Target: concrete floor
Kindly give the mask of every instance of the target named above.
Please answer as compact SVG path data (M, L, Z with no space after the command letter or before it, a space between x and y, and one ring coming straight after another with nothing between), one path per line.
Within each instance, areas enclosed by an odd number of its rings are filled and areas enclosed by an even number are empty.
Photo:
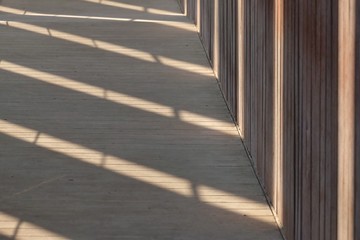
M175 239L180 240L281 239L275 220L266 202L220 92L215 78L208 63L194 26L181 14L176 0L0 0L0 239Z

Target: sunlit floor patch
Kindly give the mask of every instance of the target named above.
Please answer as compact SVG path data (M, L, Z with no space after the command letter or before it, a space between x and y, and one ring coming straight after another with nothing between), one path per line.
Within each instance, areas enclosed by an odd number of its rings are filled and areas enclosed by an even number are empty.
M223 133L224 134L237 137L238 133L234 124L230 121L224 121L194 113L192 113L186 110L181 110L175 115L174 109L168 106L125 94L106 89L53 74L41 71L3 60L4 61L0 61L0 69L17 74L32 78L33 79L64 88L68 89L111 102L143 111L170 118L178 117L180 121L186 123L208 129ZM228 129L221 129L224 127L233 128L233 131L228 131Z
M10 215L6 213L0 211L0 235L7 237L9 239L19 240L40 239L63 240L70 239L65 237L34 224Z
M92 3L104 5L114 7L130 10L142 12L145 12L153 14L162 15L170 15L174 16L179 15L183 15L183 14L160 9L152 8L148 8L143 6L139 6L127 3L117 2L118 1L102 0L83 0L81 1Z
M38 26L33 24L11 21L0 21L0 25L2 25L36 33L59 39L68 41L98 49L130 57L148 62L157 62L158 58L161 64L168 66L188 72L194 73L205 76L213 77L213 72L209 66L204 66L196 64L173 59L166 57L158 55L155 57L150 53L130 48L123 46L89 38L52 29Z
M191 181L164 172L111 155L107 155L102 152L77 144L22 126L6 121L0 119L0 133L23 141L54 152L59 153L77 160L115 173L162 189L188 198L195 198L204 204L225 210L234 213L242 215L265 216L273 216L265 202L260 204L249 199L239 196L208 186L200 184L194 190ZM247 203L245 209L242 204L243 202Z
M151 54L135 49L130 48L123 46L113 44L80 36L75 34L72 34L48 28L37 26L33 24L18 22L0 21L0 24L7 26L16 28L55 38L72 42L94 48L122 55L149 62L157 62Z
M151 23L171 27L193 32L197 30L194 25L190 23L168 20L145 19L137 18L126 18L114 17L96 16L78 15L60 14L42 13L29 11L13 8L2 6L0 4L0 12L17 15L27 17L46 17L64 19L72 19L93 20L125 22L146 23ZM23 19L25 21L27 20Z

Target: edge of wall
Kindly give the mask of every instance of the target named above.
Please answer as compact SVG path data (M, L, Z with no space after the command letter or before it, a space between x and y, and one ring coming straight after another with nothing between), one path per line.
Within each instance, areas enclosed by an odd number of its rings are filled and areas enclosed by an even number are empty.
M278 227L278 229L283 239L286 240L285 233L284 235L283 229L283 225L280 220L273 205L270 197L266 191L264 186L256 170L255 163L251 155L249 150L246 146L242 137L243 132L238 123L236 120L236 116L231 112L229 104L226 100L224 93L221 88L221 84L217 74L214 68L214 65L210 57L208 52L207 52L203 42L204 41L199 31L199 28L197 28L197 34L204 51L209 64L214 74L219 89L223 99L225 103L229 113L237 130L239 135L239 139L245 151L251 165L252 170L261 188L262 192L271 211L273 215L275 221ZM179 6L180 11L187 17L185 11L185 10L180 1L182 0L176 0ZM196 26L195 22L193 22L195 27L197 27ZM184 0L182 1L186 1L188 0Z

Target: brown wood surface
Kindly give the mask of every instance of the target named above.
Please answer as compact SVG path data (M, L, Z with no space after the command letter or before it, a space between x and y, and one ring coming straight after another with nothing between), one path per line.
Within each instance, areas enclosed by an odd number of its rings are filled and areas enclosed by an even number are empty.
M354 0L301 0L239 1L237 3L237 12L230 10L232 1L217 1L212 11L201 10L201 14L211 14L215 16L201 16L202 21L200 30L203 43L218 76L224 96L233 115L237 120L242 138L255 166L257 174L277 214L279 221L283 224L282 229L287 239L325 240L338 239L359 239L360 220L360 162L359 138L360 131L359 34L359 2ZM213 41L219 46L218 53L211 54L209 46ZM200 7L205 9L210 1L200 1ZM210 25L216 33L212 35L206 33L211 32ZM237 32L235 38L228 30ZM212 25L205 23L212 18ZM237 75L234 81L234 65ZM211 58L217 54L219 58Z
M354 205L355 173L354 169L355 165L355 81L355 38L356 34L355 29L356 11L356 0L339 0L339 14L338 18L339 30L339 40L338 44L339 58L339 63L338 102L338 123L339 121L338 134L339 142L338 149L339 167L338 186L338 239L354 239L354 233L355 229L354 222Z

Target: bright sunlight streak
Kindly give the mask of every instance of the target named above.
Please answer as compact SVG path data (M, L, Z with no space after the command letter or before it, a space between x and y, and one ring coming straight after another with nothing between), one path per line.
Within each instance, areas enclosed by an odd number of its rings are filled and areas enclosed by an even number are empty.
M9 136L51 151L59 153L87 164L90 164L130 178L177 194L188 198L197 197L202 203L238 214L256 216L273 216L266 202L261 203L217 189L212 187L199 184L196 189L193 189L192 184L189 180L182 178L139 164L111 155L104 155L104 153L87 147L54 137L48 134L39 132L35 130L6 121L0 119L0 133L4 134ZM193 195L196 191L196 196Z
M38 239L64 240L69 238L65 237L50 231L39 226L23 220L0 211L0 237L3 236L9 239L19 240Z
M0 63L0 69L17 74L32 78L37 80L68 89L85 94L111 102L147 112L170 118L176 117L176 115L173 108L168 106L157 103L125 94L106 89L60 76L54 74L48 73L3 60ZM179 110L178 115L179 118L182 122L223 133L224 134L238 137L238 133L233 122L229 118L229 121L224 121L183 110Z

